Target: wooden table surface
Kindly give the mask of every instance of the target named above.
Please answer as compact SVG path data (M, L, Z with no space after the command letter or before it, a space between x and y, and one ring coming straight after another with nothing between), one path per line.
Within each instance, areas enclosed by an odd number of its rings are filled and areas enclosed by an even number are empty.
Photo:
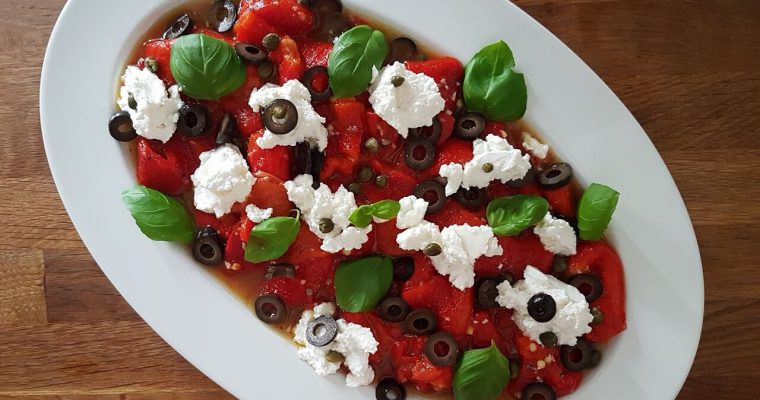
M678 399L758 399L760 392L760 266L754 252L760 235L760 147L760 0L518 0L519 5L567 43L612 87L641 123L667 163L689 208L701 249L706 287L705 320L701 344L692 372ZM205 399L230 397L176 353L141 320L105 278L79 238L63 208L50 175L43 148L38 117L38 91L41 63L50 32L65 0L1 0L0 9L0 206L0 334L0 398L47 399L143 399L152 398Z

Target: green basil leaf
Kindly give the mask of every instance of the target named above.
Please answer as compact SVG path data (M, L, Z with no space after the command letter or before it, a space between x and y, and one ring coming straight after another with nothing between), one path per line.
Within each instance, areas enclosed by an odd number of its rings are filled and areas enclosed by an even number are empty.
M386 220L389 220L396 217L400 210L400 204L398 201L390 200L384 200L377 202L372 205L372 215L375 217Z
M384 35L381 31L373 29L366 25L359 25L343 33L336 41L328 59L328 67L329 83L334 95L340 98L350 97L358 95L366 90L372 80L372 67L380 69L388 53L388 46Z
M499 236L512 236L518 234L542 220L548 211L549 205L545 199L539 196L531 195L512 195L514 196L502 197L492 200L488 205L486 211L488 223L492 228L494 233Z
M578 212L578 223L579 235L581 239L595 241L601 239L610 222L617 205L620 193L607 186L595 183L592 183L585 191L580 200Z
M388 257L372 256L341 263L335 272L335 285L337 304L344 310L350 312L361 312L374 310L379 302L386 294L391 286L393 275L392 259Z
M455 369L452 381L454 396L457 400L492 400L499 397L510 379L509 362L502 354L493 342L489 348L479 349L466 351Z
M372 221L373 211L372 206L368 205L364 205L359 207L352 212L349 217L349 221L355 226L361 228L367 227Z
M295 217L276 217L265 220L258 224L252 229L246 246L244 258L247 262L258 263L273 260L282 256L286 253L295 240L300 230L300 215Z
M514 71L515 62L511 49L503 40L482 48L465 67L465 75L463 89L465 104L469 110L484 113L489 119L510 122L520 119L525 114L527 103L527 90L523 74Z
M181 202L162 193L144 186L138 185L122 193L122 198L139 228L150 239L160 241L180 242L187 243L193 241L195 233L195 228L193 220L185 207Z
M173 76L185 94L195 99L216 100L227 94L232 93L244 84L246 80L246 68L233 47L226 42L203 34L189 34L176 39L171 48L170 67Z

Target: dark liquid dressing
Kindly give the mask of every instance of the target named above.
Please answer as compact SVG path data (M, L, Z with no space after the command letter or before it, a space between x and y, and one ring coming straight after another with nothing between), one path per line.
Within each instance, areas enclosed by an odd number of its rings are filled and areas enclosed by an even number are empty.
M208 17L213 0L189 0L156 20L154 25L136 40L136 45L130 53L125 66L136 64L140 57L145 43L152 40L161 38L166 28L175 18L184 13L188 13L197 26L207 27L205 22ZM253 305L263 283L265 270L261 269L245 269L237 271L229 270L222 266L205 269L225 286L228 291L242 302L251 310L252 318L256 318ZM386 24L380 23L344 10L345 15L354 23L366 23L384 32L389 40L405 36ZM547 143L526 121L520 120L506 125L510 136L519 138L521 132L526 132L543 143ZM291 310L289 317L286 322L273 328L288 341L292 342L293 329L299 318L302 310ZM418 392L414 388L407 386L408 397L418 397L422 396L433 399L451 399L453 395L447 392L432 394ZM393 375L393 369L388 358L381 365L375 367L376 377L380 378ZM538 164L536 158L532 157L532 163L539 168L561 161L550 147L547 157ZM437 58L439 54L417 43L419 53L428 58ZM135 141L129 143L130 162L135 166L137 153ZM570 186L575 199L581 194L580 184L574 179ZM192 206L192 194L188 193L182 200ZM121 82L117 82L117 91Z

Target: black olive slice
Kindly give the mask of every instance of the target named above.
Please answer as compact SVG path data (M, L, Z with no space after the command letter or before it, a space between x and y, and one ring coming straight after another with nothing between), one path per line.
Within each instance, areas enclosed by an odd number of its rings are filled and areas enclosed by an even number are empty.
M302 142L293 147L292 153L293 155L293 160L291 163L291 174L293 177L304 174L311 174L313 166L312 161L312 150L309 144Z
M459 348L457 343L453 336L447 332L439 331L426 339L423 349L423 352L428 359L433 365L440 366L449 366L456 362L459 354Z
M485 118L481 115L473 113L467 113L457 117L454 127L453 133L457 137L468 140L474 140L480 137L485 128Z
M122 142L128 142L133 140L138 136L134 128L130 115L127 111L120 111L113 114L112 115L109 120L109 134L116 140Z
M438 213L444 209L446 202L445 189L442 184L434 180L429 180L420 183L415 188L413 192L414 196L425 200L428 202L427 215Z
M266 51L255 45L248 43L237 43L234 47L236 51L240 58L254 65L258 65L268 60L268 56Z
M587 302L590 303L598 299L603 293L603 286L600 280L595 275L587 273L572 276L568 283L578 289L585 297Z
M415 170L423 170L429 168L435 162L436 152L435 146L429 140L417 138L411 138L407 140L405 147L404 156L405 163L411 168Z
M343 10L343 6L341 0L311 0L311 8L319 12L328 12L336 14L340 14Z
M223 260L223 252L222 243L217 232L210 227L206 227L199 233L193 243L193 255L196 260L205 265L212 266L219 265Z
M179 132L186 136L193 137L199 136L205 132L209 121L207 108L199 104L194 104L190 105L186 104L179 109L179 118L177 124Z
M314 87L314 79L318 76L323 75L327 78L327 68L322 66L314 66L305 71L301 81L309 91L313 102L320 102L329 100L332 95L332 91L329 84L326 84L324 89L320 90Z
M566 369L570 371L578 371L588 369L592 363L592 357L594 349L589 342L579 337L575 346L570 346L564 345L560 347L560 358L561 362Z
M460 188L455 195L455 199L466 208L471 209L478 209L483 206L486 201L486 193L484 189L474 187L468 188L470 189Z
M403 62L416 59L419 53L416 44L412 39L405 37L400 37L395 39L391 42L388 57L386 63L388 64L392 64L396 62Z
M421 308L411 311L404 320L404 328L405 332L415 335L426 335L436 331L437 327L437 317L430 309Z
M265 274L265 280L270 280L275 277L288 277L292 278L295 277L295 268L293 265L286 263L273 263L267 267Z
M481 282L478 287L476 300L480 308L487 309L496 308L501 307L496 300L498 295L498 291L497 286L501 283L497 280L493 279L486 279Z
M216 0L211 9L209 21L212 27L221 33L229 31L233 26L237 18L237 8L232 0Z
M168 26L163 35L163 39L175 39L183 35L190 33L194 24L192 20L188 14L183 14L178 17Z
M219 124L216 140L216 144L219 145L230 143L238 147L242 154L246 154L247 145L239 133L235 119L230 113L226 113L223 117Z
M411 308L403 298L399 297L389 297L382 301L378 307L377 311L380 318L389 322L400 322L404 320L411 310Z
M523 390L521 395L520 400L556 400L556 394L553 388L545 383L539 382L535 382L526 386Z
M573 179L573 171L571 165L564 163L557 163L552 165L548 169L541 171L538 175L538 182L544 187L550 189L557 189L565 186Z
M404 386L392 378L385 378L380 381L377 386L375 392L376 400L406 400L406 391Z
M544 293L538 293L530 298L528 301L527 308L529 315L538 322L543 323L547 322L554 318L556 311L556 304L552 296Z
M292 131L296 126L298 122L298 112L296 106L288 100L284 99L276 99L266 107L263 112L263 123L268 130L274 134L286 134Z
M409 280L413 276L415 269L415 263L413 257L398 257L393 262L393 270L394 280L403 282Z
M308 324L306 332L306 339L308 343L318 347L323 347L331 343L337 335L337 331L338 327L336 321L330 316L323 315L313 320Z
M325 160L325 154L316 148L312 148L311 151L311 174L313 178L313 183L312 185L314 189L319 188L320 184L320 178L321 172L324 166Z
M425 139L434 144L439 140L442 134L442 126L440 121L437 116L432 119L431 126L414 128L409 130L408 136L412 138Z
M537 172L536 167L532 166L522 178L513 180L506 182L506 185L511 188L517 189L522 188L528 185L534 181Z
M255 302L255 311L258 318L265 323L270 324L276 324L284 322L287 316L287 309L284 302L278 295L272 294L268 294L266 295L262 295L257 298Z

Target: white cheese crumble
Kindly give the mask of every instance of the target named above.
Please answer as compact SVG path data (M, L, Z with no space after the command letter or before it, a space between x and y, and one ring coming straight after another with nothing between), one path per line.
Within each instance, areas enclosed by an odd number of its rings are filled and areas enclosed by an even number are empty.
M446 193L447 197L453 194L461 187L466 188L476 187L485 189L491 181L499 180L503 183L524 177L531 167L529 155L522 155L521 151L511 146L506 139L490 133L485 140L478 139L473 142L473 158L464 165L453 163L442 165L439 170L439 176L447 178ZM483 164L490 164L491 169L489 173L483 168Z
M120 90L120 97L117 102L121 110L129 112L133 126L137 134L147 139L159 140L165 143L170 139L176 130L179 114L179 110L184 104L180 98L178 85L173 85L167 90L163 81L148 69L141 69L135 66L128 66L122 78L123 84ZM136 109L131 108L129 98L131 94L136 104Z
M584 296L578 289L544 273L532 266L528 266L525 271L525 279L518 282L513 287L506 281L498 286L499 295L496 300L502 306L514 310L513 319L524 334L540 344L540 334L546 332L552 332L558 337L560 345L576 345L578 337L591 332L590 324L593 318ZM538 322L529 315L527 308L528 300L539 292L552 296L556 304L556 314L550 321L543 323Z
M425 216L428 206L428 202L415 196L407 196L399 200L400 205L400 209L396 219L397 228L402 229L406 229L411 228L421 223Z
M209 213L213 213L218 217L228 214L235 203L245 200L250 193L256 180L250 171L245 159L236 146L226 144L200 154L200 165L191 177L194 187L194 204L197 209Z
M400 233L397 237L397 242L402 250L423 250L428 244L435 243L440 245L442 249L441 254L430 257L435 268L442 275L447 276L452 285L462 290L473 286L475 277L474 266L476 260L482 256L495 256L500 255L504 252L489 226L454 225L446 227L441 232L437 225L427 221L423 221L417 225Z
M248 219L255 223L259 223L267 219L271 218L273 212L273 208L262 209L253 204L249 204L245 209L246 213Z
M534 228L534 233L539 237L542 244L547 251L556 254L568 256L576 254L576 236L574 231L570 224L564 220L555 218L548 212L543 219Z
M397 130L402 137L407 137L409 129L427 126L431 126L433 118L445 108L445 102L434 79L422 73L415 73L407 70L403 63L397 62L392 65L384 67L369 88L370 95L369 100L376 114ZM392 79L397 76L404 78L404 82L399 87L393 86Z
M328 315L332 316L335 312L335 306L331 303L324 303L315 307L313 311L305 310L294 332L294 341L302 346L297 353L299 358L309 364L315 371L317 375L324 376L336 373L344 363L349 371L346 378L346 386L351 387L366 386L374 380L374 371L369 364L369 356L377 351L379 344L374 337L370 329L341 319L337 319L338 332L333 342L323 347L317 347L309 344L306 338L306 331L309 323L315 318L322 315ZM342 354L344 358L344 362L330 361L326 358L330 351Z
M284 184L287 191L289 200L301 210L302 218L308 225L310 230L323 241L320 248L327 252L334 253L359 249L369 239L368 235L372 229L372 224L362 229L351 225L349 217L354 210L358 208L354 198L354 194L341 185L334 194L323 182L317 189L312 189L313 179L311 175L300 175L294 179ZM319 223L323 220L330 220L334 225L333 231L326 233L321 232Z
M525 149L538 158L543 160L548 155L549 147L548 145L541 142L531 135L523 131L523 139L522 144Z
M311 103L311 96L307 88L299 80L291 80L280 86L269 83L260 88L252 90L249 104L255 113L265 108L275 100L284 99L293 103L297 110L298 116L298 121L294 129L289 133L278 135L266 129L263 136L257 139L256 144L264 150L278 146L294 146L298 143L304 142L309 143L312 148L317 147L320 151L327 147L328 135L327 129L324 127L325 119L316 112Z

